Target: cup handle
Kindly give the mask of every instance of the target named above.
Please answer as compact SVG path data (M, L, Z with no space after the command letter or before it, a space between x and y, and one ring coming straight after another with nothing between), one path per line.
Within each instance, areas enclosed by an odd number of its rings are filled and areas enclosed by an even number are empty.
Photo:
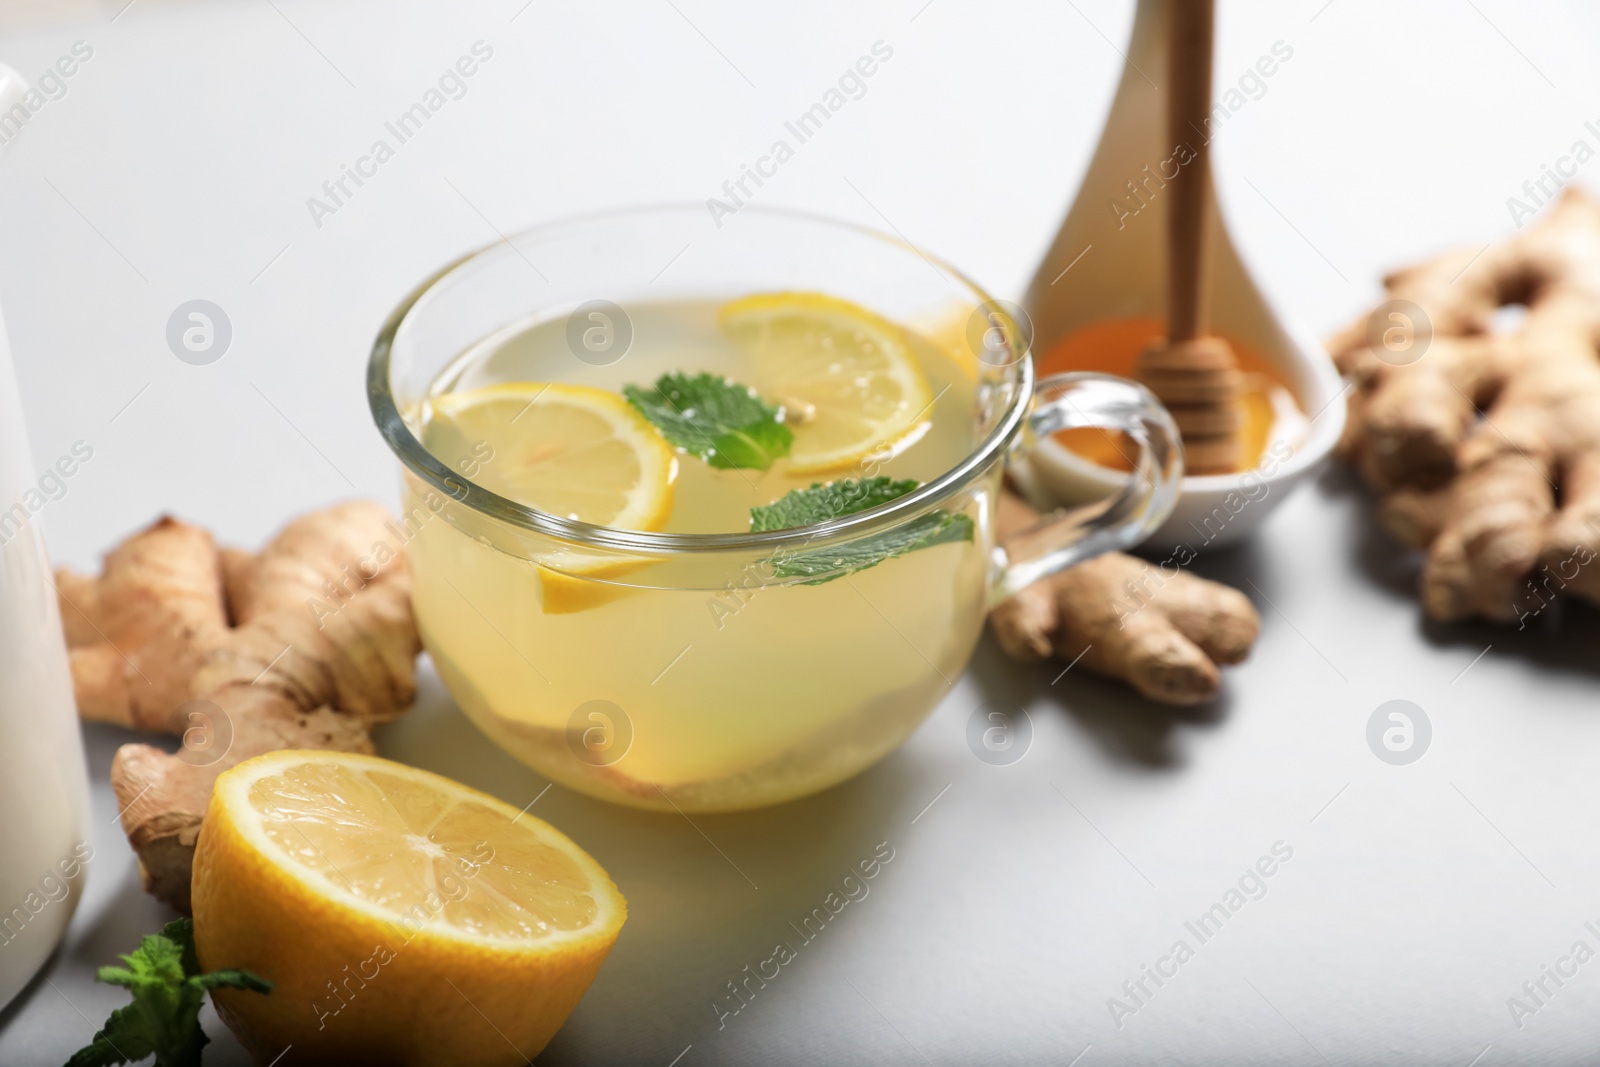
M1026 492L1031 481L1025 465L1039 438L1064 429L1091 427L1123 431L1138 447L1137 462L1120 493L1088 507L1056 512L1034 525L1008 537L1004 546L996 549L999 573L991 594L991 605L1046 576L1103 553L1128 548L1147 538L1171 513L1177 501L1184 469L1181 439L1171 415L1148 389L1133 381L1099 373L1077 372L1052 375L1036 383L1032 408L1020 444L1008 460L1008 469Z

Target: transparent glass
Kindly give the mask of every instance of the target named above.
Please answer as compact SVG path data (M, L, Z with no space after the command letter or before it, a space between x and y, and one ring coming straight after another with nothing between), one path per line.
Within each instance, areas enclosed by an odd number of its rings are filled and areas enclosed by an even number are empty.
M369 366L369 398L377 424L403 465L403 498L418 625L436 668L463 710L497 743L544 775L591 795L639 807L696 811L738 810L777 803L826 788L863 770L904 742L964 670L991 604L1047 573L1142 539L1170 513L1182 473L1181 449L1169 415L1140 385L1101 375L1063 375L1035 384L1023 326L960 272L894 237L806 214L746 207L719 226L701 206L671 206L580 218L523 232L450 264L406 298L380 332ZM970 347L972 451L947 471L884 506L813 526L765 533L671 534L612 529L543 513L494 494L420 445L423 400L444 371L485 338L551 319L603 323L608 340L630 333L626 308L670 301L714 301L783 290L823 292L855 302L927 339ZM1053 517L999 547L993 517L1006 464L1024 468L1033 435L1078 425L1123 430L1139 449L1137 476L1116 498ZM782 559L803 552L812 559L937 511L971 517L974 537L917 551L849 574L786 578ZM575 342L540 377L581 382L603 359Z

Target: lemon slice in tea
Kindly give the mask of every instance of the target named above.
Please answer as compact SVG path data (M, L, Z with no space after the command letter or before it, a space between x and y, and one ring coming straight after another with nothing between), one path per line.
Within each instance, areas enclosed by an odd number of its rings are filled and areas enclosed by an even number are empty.
M475 481L494 492L547 513L605 526L646 531L659 530L670 517L677 466L673 447L623 397L589 386L556 383L510 382L440 395L432 401L432 415L423 431L423 444L438 458L454 467L458 459L472 458ZM545 613L564 613L586 609L616 598L624 589L595 579L613 578L636 569L643 562L608 556L586 557L574 551L548 561L552 566L539 568Z
M818 293L789 292L753 295L730 302L719 313L720 326L751 360L755 387L764 396L785 406L788 424L795 437L788 464L796 474L844 469L870 456L888 452L929 419L933 397L905 330L855 303Z
M476 458L474 480L492 491L549 514L622 529L658 530L671 511L675 452L657 430L617 394L593 387L561 383L509 382L439 395L431 401L432 414L423 431L423 446L448 465L463 457ZM485 459L480 446L485 444L493 452Z

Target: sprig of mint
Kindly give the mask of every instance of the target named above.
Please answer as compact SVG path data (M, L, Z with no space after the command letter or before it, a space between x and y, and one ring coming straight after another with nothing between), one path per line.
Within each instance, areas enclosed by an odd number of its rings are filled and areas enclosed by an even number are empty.
M768 561L777 577L808 579L800 584L821 584L910 552L940 544L973 540L974 526L971 517L963 513L930 512L878 534L819 551L773 557ZM793 490L772 504L751 508L752 533L801 527L863 511L898 498L918 487L916 480L875 477L863 479L847 479Z
M693 453L716 469L768 469L774 460L789 453L794 434L782 423L782 409L760 398L753 390L716 374L702 373L690 376L680 372L662 375L650 390L630 384L622 389L626 399L674 445Z
M274 989L273 983L243 970L222 970L201 974L194 947L192 919L182 919L167 923L159 934L145 936L136 952L121 957L127 967L104 966L96 973L99 981L126 987L134 1001L112 1013L91 1043L72 1055L65 1067L105 1067L142 1060L153 1055L156 1067L199 1067L202 1047L209 1041L200 1026L198 1016L207 991L219 988L236 988L266 994Z

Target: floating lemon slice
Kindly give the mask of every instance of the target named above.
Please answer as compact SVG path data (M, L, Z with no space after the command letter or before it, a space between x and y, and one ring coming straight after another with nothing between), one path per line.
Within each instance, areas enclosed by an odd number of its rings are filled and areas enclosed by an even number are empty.
M464 459L472 460L473 480L492 491L549 514L622 529L655 530L665 523L671 509L675 465L674 450L655 428L619 395L593 387L560 383L510 382L440 395L432 400L432 414L423 432L423 444L434 456L455 467Z
M218 777L197 842L193 881L196 948L203 967L242 967L277 983L272 996L214 994L220 1015L263 1063L290 1045L305 1062L522 1064L543 1048L581 998L610 950L625 919L626 903L603 869L573 842L541 820L447 778L371 756L319 751L280 751L246 761Z
M905 331L877 314L848 301L818 293L790 292L754 295L730 302L718 313L722 329L749 355L758 392L786 407L787 423L795 436L788 467L798 474L846 468L869 456L887 453L929 419L933 397Z
M676 466L674 448L623 397L594 387L559 383L509 382L440 395L432 400L432 413L422 433L422 443L436 457L496 493L549 514L615 528L648 531L660 530L671 513ZM586 579L616 577L639 567L640 561L571 552L549 562L559 570L540 568L546 613L579 611L614 598L623 588Z
M967 380L975 382L979 376L979 360L972 339L972 321L980 309L977 305L967 305L958 302L949 307L923 327L921 333L946 355Z

